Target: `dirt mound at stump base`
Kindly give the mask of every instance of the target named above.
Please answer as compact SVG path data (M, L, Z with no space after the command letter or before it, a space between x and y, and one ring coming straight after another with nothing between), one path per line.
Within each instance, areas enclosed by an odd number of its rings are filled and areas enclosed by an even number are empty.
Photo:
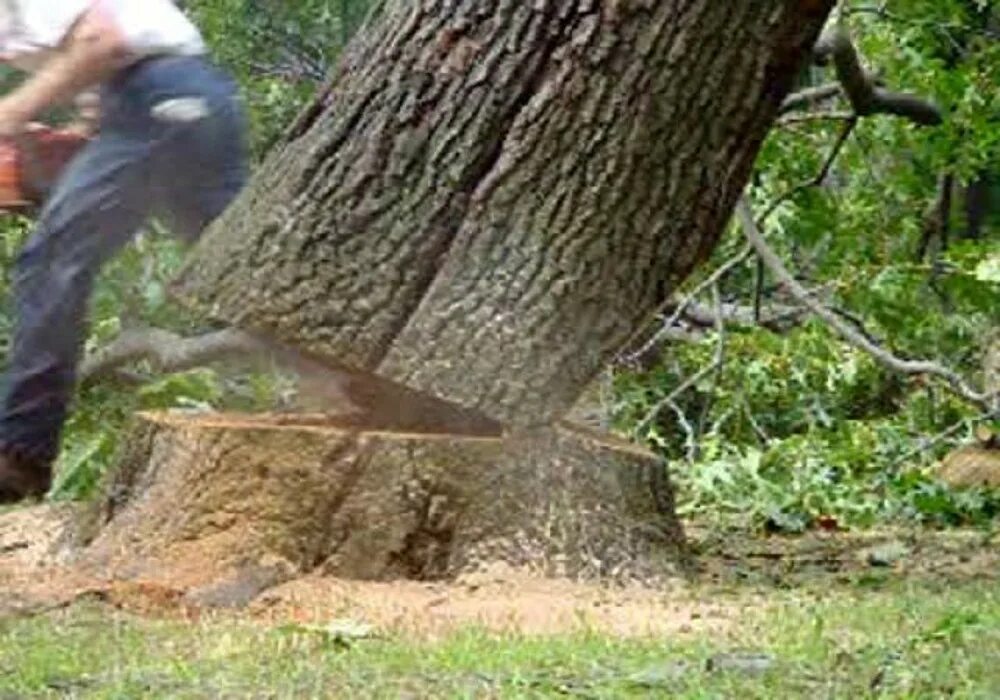
M551 578L503 563L485 564L451 582L392 581L388 582L352 581L320 575L298 576L285 560L275 559L228 568L202 558L145 561L128 570L102 570L86 557L74 556L71 536L80 507L44 505L0 514L0 583L5 589L0 618L40 614L92 600L134 614L195 619L207 614L235 614L273 624L327 625L336 620L355 620L382 632L434 637L471 626L493 631L551 635L598 628L625 636L647 636L723 627L730 617L721 605L688 601L680 583L655 589L634 585L624 587Z
M302 609L264 592L306 590L367 591L359 581L381 581L402 591L420 591L424 585L443 586L452 602L480 586L469 583L500 569L524 576L609 582L666 580L673 576L684 553L683 534L673 511L673 495L660 461L628 443L565 424L514 434L454 434L445 430L399 431L393 425L345 423L319 416L247 416L160 413L140 415L98 501L81 507L44 506L0 516L0 579L7 584L11 614L70 604L85 595L128 609L185 611L281 608L291 615ZM442 619L467 619L475 605L486 605L490 626L510 615L487 600L467 595L462 607L417 604L448 611ZM551 621L576 614L539 593L538 608L554 606Z

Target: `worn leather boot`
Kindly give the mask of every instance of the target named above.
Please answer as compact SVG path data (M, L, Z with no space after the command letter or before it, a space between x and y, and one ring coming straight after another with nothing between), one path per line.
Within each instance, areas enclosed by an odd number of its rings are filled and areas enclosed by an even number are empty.
M41 461L22 457L9 453L0 453L0 505L16 503L23 500L43 497L48 491L51 485L51 466Z

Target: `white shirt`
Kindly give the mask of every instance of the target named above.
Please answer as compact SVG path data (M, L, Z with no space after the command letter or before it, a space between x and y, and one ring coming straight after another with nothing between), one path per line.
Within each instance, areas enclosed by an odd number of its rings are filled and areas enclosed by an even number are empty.
M32 55L41 56L58 47L76 21L91 7L96 7L108 13L118 26L132 51L138 56L165 54L176 55L197 55L205 52L205 45L199 31L171 0L0 0L0 55L8 59L26 58L30 64Z

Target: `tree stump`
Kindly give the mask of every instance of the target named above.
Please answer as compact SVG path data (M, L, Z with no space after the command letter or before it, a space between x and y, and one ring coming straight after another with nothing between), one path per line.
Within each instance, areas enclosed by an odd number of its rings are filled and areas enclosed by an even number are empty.
M205 585L233 570L280 561L290 576L312 571L361 580L447 579L499 560L550 575L608 579L646 579L676 572L683 550L683 531L674 513L672 493L663 462L645 449L565 423L527 432L467 434L399 431L392 423L338 424L323 416L255 416L148 413L139 416L120 461L92 518L81 562L115 577L169 578L184 570L187 585Z

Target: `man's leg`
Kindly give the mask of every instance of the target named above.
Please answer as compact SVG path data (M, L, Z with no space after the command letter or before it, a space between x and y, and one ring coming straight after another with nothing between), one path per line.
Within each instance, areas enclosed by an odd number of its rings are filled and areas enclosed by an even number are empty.
M105 131L73 162L42 214L36 232L18 260L15 283L18 324L8 372L6 397L0 405L0 502L43 494L49 487L51 470L76 377L76 369L86 332L85 317L93 281L102 264L127 244L153 209L167 213L177 236L192 242L238 193L248 176L244 118L232 82L198 58L152 60L123 75L113 88L131 96L104 120ZM190 97L206 109L163 109L164 104L183 107Z
M14 277L16 323L0 411L0 502L45 494L51 481L51 465L57 454L60 435L75 382L76 369L86 332L86 315L93 282L102 264L128 243L148 214L148 186L143 164L147 159L146 143L112 133L98 137L73 161L42 211L34 233L17 259Z

